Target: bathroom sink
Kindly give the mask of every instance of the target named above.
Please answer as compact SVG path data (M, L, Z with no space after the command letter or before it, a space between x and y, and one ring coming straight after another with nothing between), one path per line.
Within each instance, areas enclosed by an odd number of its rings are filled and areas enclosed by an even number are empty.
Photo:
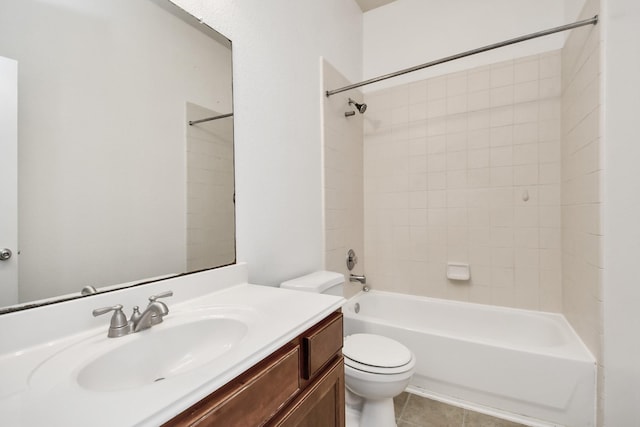
M228 351L246 335L248 326L240 320L224 318L212 318L182 324L162 329L152 329L137 339L120 346L100 356L82 368L78 373L77 382L83 388L95 391L115 391L143 386L169 378L190 371L210 362Z
M213 370L212 366L228 355L246 338L255 321L250 310L228 309L200 310L189 313L171 314L166 317L164 322L149 329L117 338L108 338L105 330L68 347L42 363L31 375L29 381L32 389L41 390L44 385L56 382L81 390L96 392L113 392L136 389L188 374L198 375L198 368Z

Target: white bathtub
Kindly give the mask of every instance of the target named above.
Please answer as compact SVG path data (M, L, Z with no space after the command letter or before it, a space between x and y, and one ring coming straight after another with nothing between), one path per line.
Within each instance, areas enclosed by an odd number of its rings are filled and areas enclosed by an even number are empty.
M562 315L556 314L499 307L375 291L358 294L347 302L343 308L346 334L365 332L388 336L402 343L412 350L417 360L416 371L408 391L533 426L555 426L587 427L595 425L596 361ZM356 303L360 310L356 314Z

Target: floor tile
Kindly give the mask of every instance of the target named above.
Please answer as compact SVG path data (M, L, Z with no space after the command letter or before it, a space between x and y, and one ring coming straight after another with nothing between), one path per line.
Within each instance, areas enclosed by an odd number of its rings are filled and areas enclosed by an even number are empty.
M410 394L408 397L407 402L400 416L400 420L424 427L462 427L464 409L460 408Z
M405 392L394 398L394 407L398 427L525 427L524 425L475 412Z
M471 411L465 411L465 415L463 427L520 427L524 425L517 423L497 418L487 415Z

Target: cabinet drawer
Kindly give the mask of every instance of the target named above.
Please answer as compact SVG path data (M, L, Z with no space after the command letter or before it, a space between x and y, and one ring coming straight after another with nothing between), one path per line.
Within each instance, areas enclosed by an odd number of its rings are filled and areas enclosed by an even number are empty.
M183 413L167 424L173 427L182 426L260 426L266 423L276 412L293 398L300 391L299 374L300 347L296 346L264 366L254 371L249 371L230 383L225 392L210 400L206 398L194 406L189 414Z
M305 333L302 338L303 358L302 375L304 379L308 380L318 373L320 369L332 360L333 356L337 354L341 349L343 344L343 320L342 313L337 312L332 314L324 321L321 324Z
M345 427L345 407L344 398L345 390L343 357L335 359L318 377L313 383L273 420L269 422L268 427Z

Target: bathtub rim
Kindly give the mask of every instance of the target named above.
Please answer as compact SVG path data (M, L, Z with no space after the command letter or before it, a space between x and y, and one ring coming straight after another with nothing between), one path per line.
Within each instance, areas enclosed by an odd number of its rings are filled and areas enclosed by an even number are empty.
M376 323L384 323L384 321L376 321L374 316L356 316L348 309L357 299L371 295L377 295L401 299L416 299L428 302L457 307L469 307L482 310L491 310L506 313L515 312L537 317L548 317L559 323L572 335L571 339L574 340L574 344L569 343L556 347L569 348L574 351L569 354L540 350L540 347L532 347L525 349L521 347L485 340L462 337L431 330L427 332L440 337L454 338L482 345L495 346L500 345L515 351L529 352L544 355L549 355L564 359L597 364L597 360L586 345L580 336L562 313L534 310L464 301L393 292L370 289L369 291L360 291L348 299L343 305L343 316L355 319L372 319ZM409 327L405 329L416 332L426 332L420 329ZM575 354L578 349L580 354Z

